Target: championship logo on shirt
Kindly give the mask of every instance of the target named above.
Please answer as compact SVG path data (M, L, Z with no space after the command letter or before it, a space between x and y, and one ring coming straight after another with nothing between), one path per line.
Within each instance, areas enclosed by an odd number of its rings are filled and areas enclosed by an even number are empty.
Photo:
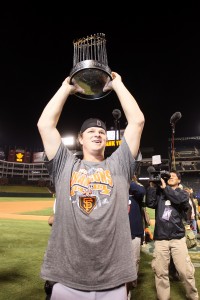
M82 210L88 214L93 210L96 205L96 197L94 196L80 196L79 199L79 205Z
M106 169L92 167L88 169L82 168L72 173L71 182L70 181L71 187L71 191L70 196L72 203L76 202L81 210L89 215L93 210L98 208L109 203L110 195L113 187L113 183L110 171Z

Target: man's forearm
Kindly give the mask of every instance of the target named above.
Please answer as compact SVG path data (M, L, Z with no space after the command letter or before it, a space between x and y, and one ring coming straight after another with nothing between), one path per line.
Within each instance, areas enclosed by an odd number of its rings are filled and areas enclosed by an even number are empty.
M128 123L134 122L143 123L144 121L144 116L140 108L135 99L122 82L117 82L119 83L115 84L114 89L118 97L122 107Z
M45 124L45 126L51 126L56 127L57 123L59 119L64 105L70 93L70 89L68 85L63 84L58 90L55 94L47 104L42 113L38 122L38 126L42 126L42 124Z

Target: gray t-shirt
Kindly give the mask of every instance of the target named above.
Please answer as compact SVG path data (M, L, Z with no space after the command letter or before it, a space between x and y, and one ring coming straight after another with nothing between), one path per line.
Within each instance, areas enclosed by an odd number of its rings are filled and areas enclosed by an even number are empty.
M137 162L133 157L124 138L121 144L112 155L101 162L92 162L81 160L76 157L62 144L60 146L55 158L47 163L47 167L55 185L56 193L56 209L55 218L41 270L41 277L46 280L50 280L61 283L71 288L88 291L109 289L134 280L138 277L136 271L132 258L130 226L128 216L128 203L130 182L134 172Z

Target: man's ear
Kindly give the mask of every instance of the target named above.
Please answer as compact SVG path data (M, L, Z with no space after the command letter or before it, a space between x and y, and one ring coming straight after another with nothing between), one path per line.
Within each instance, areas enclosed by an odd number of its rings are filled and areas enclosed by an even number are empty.
M82 139L83 140L81 136L79 136L78 139L79 144L82 145L83 145Z
M83 144L82 139L83 141L82 134L79 133L77 139L78 145L79 143L82 147Z

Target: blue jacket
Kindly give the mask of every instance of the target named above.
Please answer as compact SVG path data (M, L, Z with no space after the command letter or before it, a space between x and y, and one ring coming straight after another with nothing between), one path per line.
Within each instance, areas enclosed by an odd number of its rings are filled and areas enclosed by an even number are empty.
M132 239L136 238L134 237L139 237L143 238L144 236L143 208L144 202L144 197L146 193L145 187L133 181L132 181L130 185L129 194L129 200L131 200L129 215L130 226Z

